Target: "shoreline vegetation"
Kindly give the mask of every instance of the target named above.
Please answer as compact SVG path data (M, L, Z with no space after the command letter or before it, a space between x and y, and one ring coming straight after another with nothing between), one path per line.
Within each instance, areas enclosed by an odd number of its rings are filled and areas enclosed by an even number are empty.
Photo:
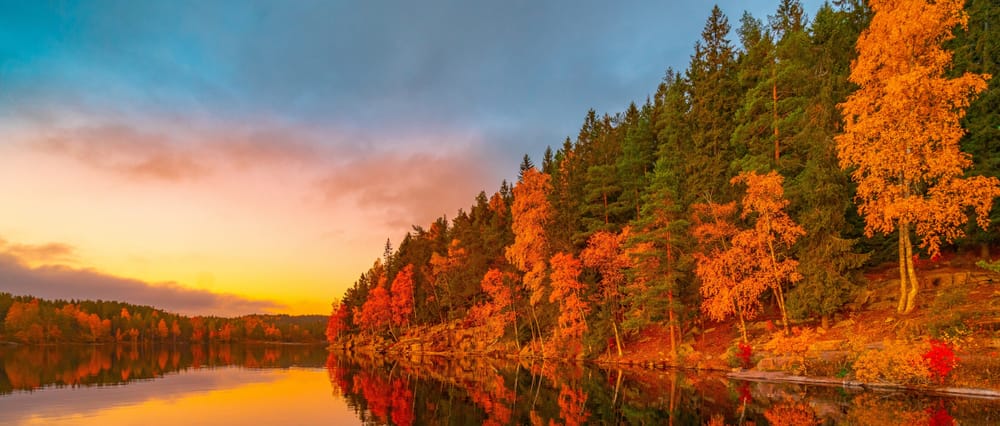
M895 344L897 336L937 327L953 315L963 317L980 309L979 296L996 297L1000 274L975 267L971 260L949 256L949 260L928 266L922 271L934 284L926 290L928 312L922 316L913 315L902 324L895 320L893 292L898 284L894 279L879 279L884 273L873 271L865 288L836 324L825 330L818 324L793 323L799 337L804 337L796 349L772 324L778 318L775 311L750 325L753 346L761 349L751 355L750 365L743 366L738 354L730 349L741 341L733 321L714 324L684 344L690 347L683 359L672 361L667 352L669 345L665 330L660 328L625 342L632 349L619 358L610 347L597 357L534 356L527 350L518 351L510 344L484 342L473 337L488 331L464 326L458 321L451 324L412 328L401 334L397 340L357 336L332 343L328 349L338 352L414 362L432 362L435 357L452 358L475 357L531 362L584 363L606 368L625 367L655 370L674 369L725 373L731 379L750 381L781 382L862 389L883 392L903 391L945 396L1000 399L1000 340L995 336L1000 314L996 309L982 313L982 328L977 332L967 332L956 338L957 358L947 380L933 381L926 371L918 369L909 374L875 380L861 380L850 370L862 355L882 353ZM959 304L949 305L946 313L938 304L954 290L974 295Z
M987 30L1000 5L986 1L845 1L825 5L809 17L797 0L779 0L775 13L764 20L744 14L734 26L718 7L712 8L686 70L668 70L652 97L615 114L588 111L578 135L546 150L538 166L525 154L516 183L503 182L493 195L481 191L470 208L412 229L396 247L387 239L384 252L333 305L326 332L335 349L401 358L430 354L586 361L604 365L677 366L708 370L769 372L776 377L832 378L875 388L1000 390L1000 262L991 258L1000 243L1000 211L992 203L1000 193L1000 154L991 148L1000 134L1000 67L1000 32Z
M922 369L890 379L860 380L850 369L863 354L879 354L895 344L898 336L938 327L952 315L963 317L980 309L979 296L997 297L1000 274L975 267L969 259L950 257L948 261L926 267L924 271L935 285L925 290L930 312L899 322L895 321L894 290L899 283L892 279L880 279L882 272L873 271L867 284L850 309L835 317L841 320L825 331L819 323L794 322L793 328L803 340L797 349L772 325L778 314L774 311L750 325L753 346L761 349L751 355L750 365L744 365L732 348L741 340L734 321L713 324L684 344L689 348L683 359L671 360L668 351L669 345L665 330L656 328L625 343L632 349L619 358L610 346L596 357L534 356L525 348L519 352L510 344L487 344L472 337L487 330L465 327L458 320L452 324L410 328L397 340L356 336L336 341L328 347L331 351L419 363L433 362L436 357L457 359L468 357L530 362L583 363L605 368L625 367L652 370L716 371L736 380L799 384L860 389L879 392L906 392L957 397L1000 399L1000 338L996 337L1000 314L996 306L982 315L984 328L956 336L957 359L947 379L936 382ZM938 303L954 290L975 296L943 311ZM780 350L774 343L785 345Z

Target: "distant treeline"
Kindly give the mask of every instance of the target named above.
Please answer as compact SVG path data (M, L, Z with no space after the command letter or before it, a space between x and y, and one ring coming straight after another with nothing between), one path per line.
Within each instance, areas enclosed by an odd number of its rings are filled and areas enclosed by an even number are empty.
M838 159L836 138L844 132L844 119L838 106L860 87L849 79L859 37L875 15L862 0L835 0L808 17L797 0L781 0L774 14L762 20L745 13L734 27L717 6L711 12L685 71L667 70L653 97L613 115L588 111L578 135L546 150L538 166L525 154L517 183L503 182L495 194L480 193L471 208L434 221L429 228L414 226L395 249L387 240L384 253L335 304L327 332L330 340L352 336L396 338L409 327L461 320L471 326L484 326L482 340L535 350L591 354L617 349L649 324L667 325L672 342L686 341L706 320L723 317L753 318L766 306L775 306L792 318L829 318L854 297L863 267L894 259L901 250L896 231L866 235L865 221L854 204L860 191ZM945 48L954 55L946 74L953 77L969 72L993 75L988 86L966 109L961 150L972 155L965 176L998 176L1000 159L996 141L1000 138L1000 32L995 27L1000 4L989 0L967 1L968 27L956 26ZM996 225L985 232L970 224L954 245L984 247L997 240ZM924 180L916 180L906 191L928 191ZM904 7L936 4L913 0ZM916 248L913 257L929 257ZM869 37L868 47L880 41Z
M90 343L100 342L161 343L171 344L188 343L259 341L282 342L316 342L322 340L327 319L323 316L251 315L234 318L207 316L189 317L170 313L148 306L112 301L81 301L47 300L26 296L14 296L8 293L0 293L0 340L28 343L63 343L67 342Z

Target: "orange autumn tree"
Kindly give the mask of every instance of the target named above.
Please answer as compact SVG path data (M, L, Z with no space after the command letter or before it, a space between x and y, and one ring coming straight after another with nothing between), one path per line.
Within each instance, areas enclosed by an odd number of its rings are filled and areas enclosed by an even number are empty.
M506 283L510 281L510 273L505 273L495 268L491 268L486 273L481 282L481 288L489 300L477 304L470 309L469 318L475 323L483 326L483 336L487 342L494 342L502 337L508 325L514 325L514 330L516 336L516 313L513 309L515 291ZM520 344L515 338L515 344Z
M942 239L949 242L963 235L963 225L968 221L967 210L974 209L980 227L986 228L993 198L1000 194L998 179L990 177L962 177L963 171L971 166L970 156L960 150L959 141L964 133L959 121L974 96L986 88L989 76L967 73L957 78L946 78L953 53L942 48L942 43L953 38L953 28L966 25L967 17L963 11L964 0L869 0L875 14L870 24L857 41L858 58L852 63L850 80L860 88L839 105L844 117L844 133L835 138L841 168L852 169L851 175L857 186L858 211L865 217L865 234L898 232L900 295L897 311L908 314L915 308L918 283L913 263L912 232L921 238L921 245L932 257L939 252Z
M746 280L748 263L744 261L745 253L738 247L734 247L730 240L740 232L734 223L737 206L733 202L722 204L707 202L692 205L692 233L698 243L699 250L694 253L696 264L695 273L700 282L699 292L702 298L701 310L712 320L721 321L734 314L738 319L742 338L744 342L748 341L745 320L754 318L760 309L759 297L766 289L760 281Z
M630 229L626 228L622 232L617 234L605 231L596 232L588 239L587 246L580 254L580 258L585 266L596 269L600 275L599 285L600 289L599 295L600 299L599 304L608 308L611 326L613 333L618 356L622 356L623 352L622 333L620 329L620 325L622 314L622 287L626 281L625 271L632 265L631 259L624 249L624 243L628 238Z
M366 300L362 306L360 312L355 312L355 321L360 327L368 329L375 335L389 326L391 317L391 304L389 294L385 287L386 280L383 275L379 280L377 287L370 291Z
M325 333L328 343L334 343L341 332L346 329L346 321L349 314L349 307L343 303L336 299L332 304L332 308L331 315L329 316Z
M543 300L547 265L548 242L546 237L545 230L552 214L548 196L552 189L549 175L538 171L533 167L524 169L520 180L513 190L514 199L511 208L514 243L506 248L505 255L508 261L524 274L522 282L529 296L529 309L531 316L533 337L541 341L541 331L535 307Z
M165 340L169 333L169 330L164 319L160 319L157 325L156 331L158 336L161 340Z
M571 254L559 252L550 259L551 272L550 277L552 288L549 301L558 304L560 312L557 325L556 334L557 346L563 349L567 354L575 356L580 353L582 338L587 329L586 316L590 308L581 296L584 286L578 279L582 269L581 262Z
M407 264L396 276L392 282L390 298L391 324L397 327L407 327L413 314L414 302L413 289L414 291L414 268L412 264Z
M734 235L732 239L732 245L741 255L741 261L745 265L746 273L743 279L751 281L743 285L747 288L770 288L773 292L781 314L784 331L788 333L788 319L785 306L784 287L786 283L794 283L802 279L802 275L797 271L798 261L789 256L792 246L800 236L805 234L804 229L793 221L783 209L790 203L784 198L783 177L773 170L764 176L752 171L742 173L732 179L733 184L742 183L747 185L746 193L741 202L742 208L741 219L753 221L753 226Z
M454 307L456 298L454 289L457 280L456 275L466 264L468 256L467 251L461 247L461 241L457 239L452 239L444 256L434 252L429 262L431 267L430 279L436 300L439 304L443 302L447 306L448 318L450 321L456 313ZM445 318L441 317L442 323Z

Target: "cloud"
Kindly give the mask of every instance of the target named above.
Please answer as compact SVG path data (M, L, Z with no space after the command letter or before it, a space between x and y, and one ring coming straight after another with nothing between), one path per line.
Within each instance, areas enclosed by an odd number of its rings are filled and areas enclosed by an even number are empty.
M208 168L199 161L196 155L178 144L171 144L166 137L153 133L143 132L126 125L113 124L105 125L73 128L51 133L35 143L36 147L43 151L72 158L91 167L116 173L128 178L176 181L196 178L208 174Z
M364 136L338 128L295 127L267 122L246 126L196 125L168 135L165 122L142 131L124 123L110 121L103 125L48 129L46 136L31 143L35 149L50 155L65 157L91 168L138 182L164 182L177 183L201 181L211 176L238 181L247 177L247 173L261 170L275 178L286 172L309 176L314 185L297 188L305 193L317 194L329 206L341 206L348 201L382 219L384 225L407 228L414 223L424 223L468 205L479 191L499 186L496 170L499 162L487 160L498 155L495 147L485 145L478 134L424 129L422 133L396 133L378 136Z
M34 149L51 155L69 158L91 168L128 178L146 181L193 181L218 173L222 168L229 167L241 170L272 166L297 166L320 162L325 155L332 154L307 131L276 125L265 124L246 129L234 125L224 129L222 124L199 127L190 123L187 129L175 129L169 120L162 120L141 130L135 126L110 119L93 117L102 124L86 126L47 126L43 136L34 137L28 144Z
M299 166L314 162L323 155L322 150L316 143L310 143L309 138L300 132L284 129L261 129L252 131L247 134L234 136L224 135L219 136L224 142L208 144L208 151L234 166L243 169L259 167L266 164L271 165L284 165Z
M38 245L10 243L0 237L0 252L4 252L18 259L22 262L28 264L49 264L73 262L77 259L76 250L73 246L62 243L50 243Z
M56 243L39 246L27 246L7 243L0 254L0 282L4 283L3 291L18 295L28 295L48 299L69 299L112 300L152 306L169 311L189 315L215 315L234 316L246 314L281 311L288 307L274 301L250 299L239 295L214 293L207 290L187 288L176 283L162 283L154 284L135 279L118 277L89 269L81 269L60 265L27 266L24 255L31 256L72 253L71 249L67 251L66 245Z
M386 226L407 228L413 224L426 224L443 215L453 215L456 209L471 203L477 193L486 189L480 183L488 181L489 171L478 158L478 154L466 151L432 153L387 153L356 158L338 166L317 183L327 203L339 205L348 200L356 201L359 207L378 216Z

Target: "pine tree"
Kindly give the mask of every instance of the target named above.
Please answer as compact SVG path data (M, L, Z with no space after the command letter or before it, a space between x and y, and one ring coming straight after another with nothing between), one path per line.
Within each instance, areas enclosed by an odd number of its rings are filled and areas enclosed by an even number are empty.
M848 174L838 168L833 137L839 132L841 119L836 104L842 101L853 87L847 80L851 61L855 56L853 45L869 17L867 9L862 5L855 9L845 6L838 10L824 4L817 13L811 27L812 40L807 67L825 78L810 78L803 95L807 97L802 117L803 123L790 140L800 147L802 170L787 181L790 214L807 231L795 247L795 255L800 261L799 270L805 277L788 294L788 307L790 315L797 318L819 315L826 327L830 316L849 301L860 277L858 270L870 256L856 252L856 241L845 236L852 234L847 218L852 193Z
M684 173L679 175L685 178L684 192L689 198L689 203L706 196L718 200L732 198L728 183L731 176L728 166L735 157L730 147L730 140L734 127L734 111L740 97L736 76L736 64L734 50L727 38L730 28L728 20L719 7L714 6L702 32L702 40L697 43L687 73L690 107L684 119L691 130L683 148L687 152Z
M962 151L972 154L973 165L966 173L970 176L981 176L1000 177L1000 143L995 142L1000 140L1000 4L990 0L969 0L966 5L969 21L966 29L958 28L955 33L957 37L947 44L954 52L954 65L949 74L955 78L967 72L992 75L987 88L970 104L962 121L963 126L969 132L961 141ZM972 240L980 244L982 257L989 258L989 243L1000 239L1000 232L997 227L983 230L970 226L967 230ZM1000 220L1000 209L992 208L990 215L991 223Z
M621 189L619 203L623 211L624 222L640 216L642 203L642 195L649 184L656 160L657 142L653 132L652 121L653 105L648 101L639 110L633 102L626 114L626 130L625 137L622 143L622 152L616 166Z
M677 179L673 176L667 160L657 162L649 189L645 192L640 216L630 225L631 231L625 244L631 261L630 281L625 290L625 305L629 308L622 328L628 330L635 330L643 328L652 322L667 319L672 354L676 357L677 344L681 337L679 321L682 305L679 301L682 294L681 284L685 276L686 260L682 256L684 246L688 245L686 241L688 222L683 219L683 210L678 202Z

